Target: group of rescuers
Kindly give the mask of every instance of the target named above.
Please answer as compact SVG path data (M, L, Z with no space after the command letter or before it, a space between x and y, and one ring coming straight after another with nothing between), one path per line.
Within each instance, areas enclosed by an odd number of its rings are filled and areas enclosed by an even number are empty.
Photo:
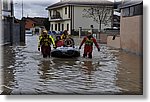
M50 57L51 49L51 44L53 44L53 48L56 49L58 47L64 46L65 47L73 47L74 49L75 44L73 39L70 34L68 34L67 30L64 30L63 34L60 36L56 36L56 38L55 42L53 38L50 34L49 36L47 30L42 30L42 32L39 36L38 51L40 51L40 49L43 56L43 58ZM94 43L98 50L99 52L100 50L99 45L97 43L96 39L93 37L91 32L88 32L87 36L84 37L79 47L80 50L82 46L84 43L84 51L83 55L84 59L85 57L92 58L93 44Z

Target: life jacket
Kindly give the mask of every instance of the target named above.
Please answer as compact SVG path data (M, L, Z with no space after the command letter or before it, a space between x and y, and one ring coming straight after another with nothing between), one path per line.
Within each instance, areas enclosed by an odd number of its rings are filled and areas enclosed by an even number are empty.
M55 42L56 43L56 47L60 47L64 45L64 44L63 40L60 40Z
M40 45L43 46L50 46L52 41L51 40L49 37L49 35L45 36L43 36L40 41Z
M93 46L93 38L90 38L90 40L87 36L86 38L85 45L92 46Z
M66 39L67 37L67 35L63 34L61 35L61 39Z

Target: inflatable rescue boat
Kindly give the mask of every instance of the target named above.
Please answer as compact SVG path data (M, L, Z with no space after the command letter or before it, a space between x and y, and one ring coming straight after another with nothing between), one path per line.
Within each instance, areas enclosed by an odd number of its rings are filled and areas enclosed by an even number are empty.
M52 50L51 52L51 56L54 57L65 58L78 57L80 56L80 52L78 48L76 46L75 48L71 47L57 47L57 48Z

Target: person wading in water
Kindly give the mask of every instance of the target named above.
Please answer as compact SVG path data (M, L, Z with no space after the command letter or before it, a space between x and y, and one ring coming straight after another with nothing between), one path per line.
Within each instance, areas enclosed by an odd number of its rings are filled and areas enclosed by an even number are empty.
M88 32L88 35L85 37L83 39L80 45L79 49L81 49L82 46L85 42L84 51L83 57L85 57L83 58L87 57L88 54L88 58L92 58L93 44L94 43L98 50L99 52L100 50L99 45L97 43L96 39L93 37L91 32Z
M56 48L54 40L52 37L53 36L48 35L47 31L45 30L44 29L42 33L39 37L38 50L39 52L40 50L40 48L43 56L43 58L50 57L51 49L51 43L52 43L54 48Z

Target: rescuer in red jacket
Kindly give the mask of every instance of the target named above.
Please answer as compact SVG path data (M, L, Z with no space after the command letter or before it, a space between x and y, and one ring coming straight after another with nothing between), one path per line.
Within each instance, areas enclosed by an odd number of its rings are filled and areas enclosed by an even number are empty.
M83 39L80 45L79 49L81 49L82 46L85 42L84 48L84 52L83 56L84 58L87 57L88 54L88 58L92 58L93 44L94 43L98 50L99 52L100 50L99 45L97 43L96 39L93 37L91 32L88 32L88 35L85 37Z

